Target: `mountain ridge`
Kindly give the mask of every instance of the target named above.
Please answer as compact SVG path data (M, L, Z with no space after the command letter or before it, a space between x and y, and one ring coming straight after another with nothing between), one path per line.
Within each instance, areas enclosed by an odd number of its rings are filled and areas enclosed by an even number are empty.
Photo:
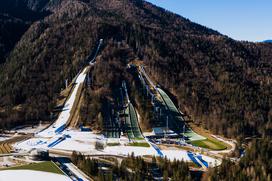
M272 43L272 40L265 40L262 42L267 43Z
M0 1L0 20L1 24L0 29L1 34L0 35L0 48L1 46L0 55L0 64L5 62L6 58L15 45L20 39L23 34L25 33L32 23L48 15L48 11L46 9L47 3L49 3L49 0L44 0L40 1L36 0L23 0L21 1L12 0L8 1Z
M208 28L191 22L187 19L164 10L144 1L128 0L122 1L114 0L110 1L102 0L87 1L65 0L58 2L50 7L51 14L32 24L10 54L0 74L0 89L1 105L6 111L0 114L2 126L14 121L16 124L22 122L36 122L40 120L48 120L55 103L56 96L64 85L64 79L71 78L76 74L84 60L88 57L98 39L103 38L105 42L104 50L101 56L117 70L111 69L104 61L103 66L109 68L104 71L94 71L95 83L106 92L111 92L111 85L118 85L119 79L114 80L110 75L116 75L125 78L124 73L117 73L116 70L125 71L123 64L129 63L123 59L115 59L120 55L111 49L118 49L118 41L126 52L125 56L130 57L129 60L140 59L147 67L148 74L162 86L171 91L179 106L195 123L200 124L218 134L223 134L230 137L236 135L240 136L270 134L271 128L269 121L271 118L270 97L271 74L269 74L272 46L252 43L235 41ZM19 112L12 108L20 104L22 108ZM92 121L86 116L82 115L87 122ZM86 105L91 104L89 100L85 100ZM100 76L109 80L101 80ZM100 81L106 83L101 85Z

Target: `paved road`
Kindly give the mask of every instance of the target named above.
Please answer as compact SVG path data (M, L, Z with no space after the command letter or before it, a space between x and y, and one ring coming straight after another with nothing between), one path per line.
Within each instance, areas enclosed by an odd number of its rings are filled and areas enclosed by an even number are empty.
M89 177L73 164L68 158L62 157L55 157L55 158L61 165L61 169L69 176L74 180L75 179L79 181L88 181L93 180Z
M15 156L27 156L30 154L28 153L10 153L8 154L0 154L0 157Z

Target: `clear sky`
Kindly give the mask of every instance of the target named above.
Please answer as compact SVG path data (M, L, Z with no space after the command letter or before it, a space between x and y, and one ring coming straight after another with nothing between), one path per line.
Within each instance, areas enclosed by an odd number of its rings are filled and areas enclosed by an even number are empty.
M272 39L272 0L146 0L152 3L178 14L191 20L192 21L208 27L218 31L232 38L237 40L260 41L270 39Z

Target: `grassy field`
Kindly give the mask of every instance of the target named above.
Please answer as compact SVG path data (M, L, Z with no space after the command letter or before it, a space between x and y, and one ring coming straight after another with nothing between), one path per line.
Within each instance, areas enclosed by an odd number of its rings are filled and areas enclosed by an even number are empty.
M195 125L189 124L188 127L191 128L187 130L187 131L184 135L188 137L189 141L187 141L195 146L196 146L213 150L223 150L229 148L229 145L225 144L225 143L220 141L216 139L211 136L212 134L205 130L200 128ZM159 91L168 108L171 112L175 112L178 116L179 112L178 110L170 98L163 90L158 88Z
M208 138L205 140L191 141L191 143L192 145L200 147L209 149L214 150L223 150L227 148L227 147L223 142L212 140Z
M1 169L0 170L30 170L41 171L54 173L59 174L63 174L63 173L53 162L49 161L44 161L46 162L37 163L33 163L29 164L16 167L13 167Z
M130 143L126 146L132 146L145 147L150 147L150 145L148 143L144 142L133 142L135 143Z
M207 138L208 140L210 140L205 142L210 142L209 141L213 143L221 145L222 148L224 145L225 149L230 149L232 148L231 145L228 144L218 140L216 138L212 137L212 133L208 130L205 129L198 125L198 126L192 123L190 123L190 126L193 130L194 131L203 136ZM208 144L210 143L206 143Z

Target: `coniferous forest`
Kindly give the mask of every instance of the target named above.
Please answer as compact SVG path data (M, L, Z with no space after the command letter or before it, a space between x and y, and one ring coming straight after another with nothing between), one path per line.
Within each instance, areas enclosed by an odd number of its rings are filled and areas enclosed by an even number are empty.
M49 15L34 22L23 35L12 50L5 54L6 58L2 60L0 78L1 111L0 116L2 127L12 127L15 123L34 122L41 120L49 120L50 113L55 105L54 101L58 94L64 86L64 79L72 80L88 56L92 54L99 38L105 38L104 47L105 51L101 51L101 57L112 53L112 56L98 62L98 69L100 65L109 67L102 72L98 70L93 74L105 74L101 75L94 75L95 81L100 83L106 92L111 91L111 87L107 85L102 81L111 81L112 74L125 74L125 66L111 69L110 64L125 64L132 60L138 59L146 64L148 72L159 85L169 90L181 110L188 115L190 119L217 134L221 134L230 137L264 136L271 135L271 55L272 45L268 43L255 43L235 41L215 31L189 21L189 20L142 1L125 1L121 3L108 3L104 1L69 1L44 3L42 7L37 8L40 12L44 8ZM122 46L124 51L114 52L115 46ZM117 57L129 53L122 61ZM117 84L118 80L113 80Z
M104 42L91 75L92 85L84 88L84 100L80 110L80 119L83 124L89 125L98 130L103 130L103 119L106 119L107 105L113 105L116 92L123 80L127 82L132 99L144 120L144 129L149 129L152 124L153 116L148 105L144 106L140 100L144 99L137 93L137 82L127 68L127 64L133 61L139 61L144 64L148 74L163 88L167 90L181 111L186 114L188 120L209 130L213 133L241 140L248 137L258 138L249 143L246 153L237 165L227 160L219 168L213 169L203 176L203 179L220 180L271 180L271 170L272 102L272 44L236 41L216 31L192 22L185 18L141 0L40 0L13 1L0 2L0 130L9 129L22 124L36 124L40 121L52 122L52 114L60 91L64 88L66 78L71 82L88 58L93 55L99 39L103 38ZM192 179L185 163L180 163L183 173L175 173L167 168L165 173L174 180L178 178ZM86 162L95 166L96 161L86 160L82 166ZM98 172L94 168L86 172Z

